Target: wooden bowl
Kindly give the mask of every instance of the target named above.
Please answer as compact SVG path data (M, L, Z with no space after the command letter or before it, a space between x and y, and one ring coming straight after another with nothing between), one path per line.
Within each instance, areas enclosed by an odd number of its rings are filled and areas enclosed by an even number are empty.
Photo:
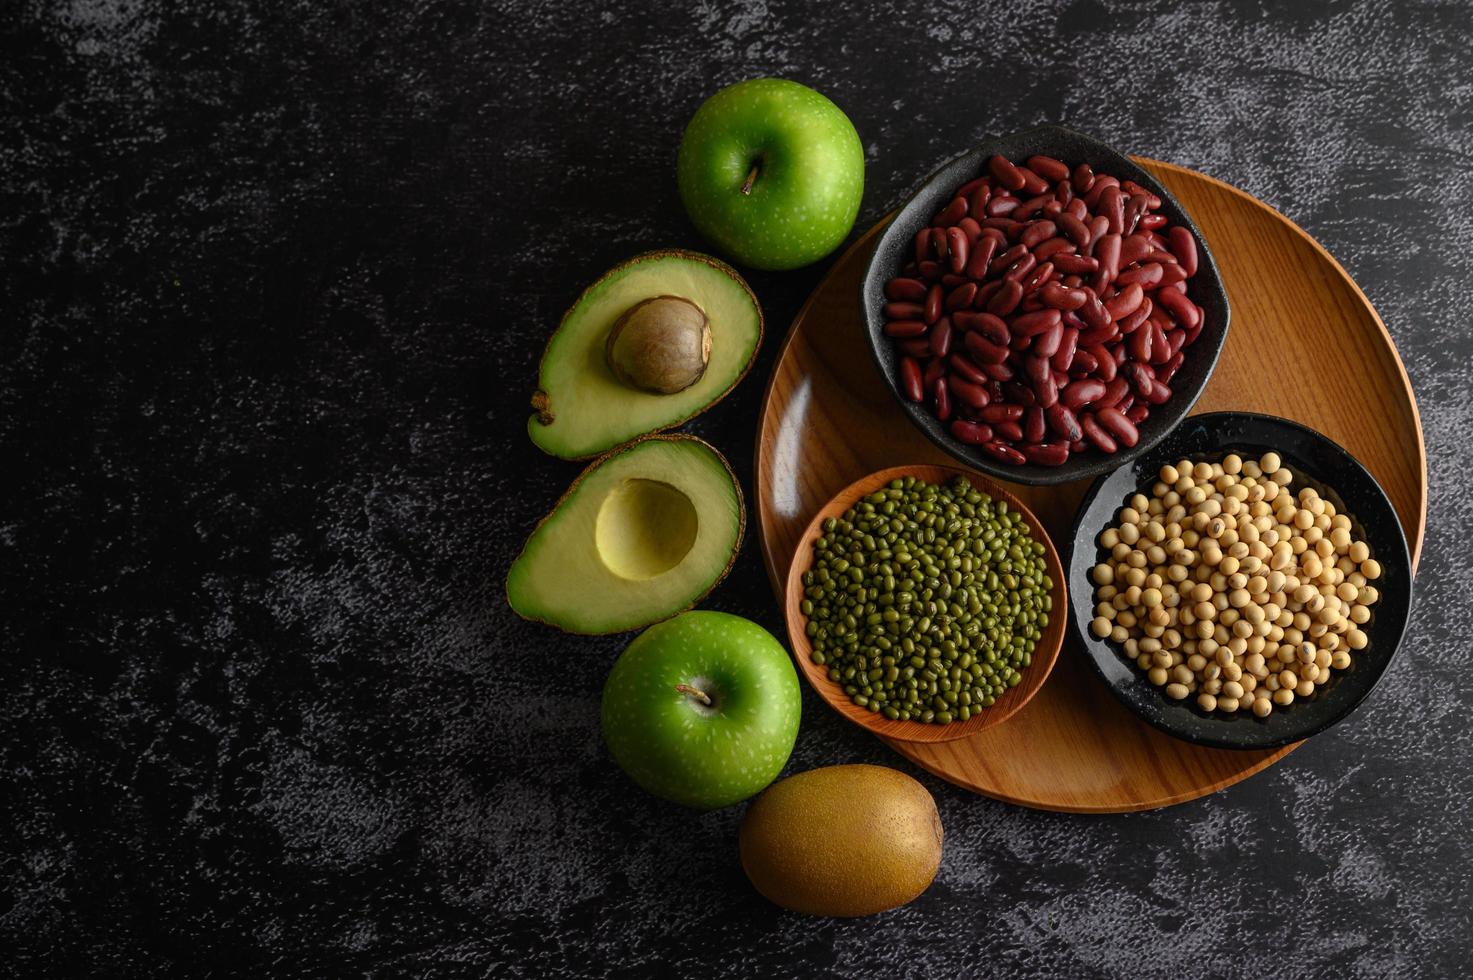
M850 484L826 503L809 523L798 543L786 578L785 613L790 645L801 673L829 706L856 724L886 738L912 742L943 742L965 738L1002 723L1024 706L1045 683L1057 659L1065 631L1069 605L1062 563L1053 543L1040 521L1022 501L998 483L971 471L950 466L917 464L887 468L870 474ZM1054 583L1049 621L1033 652L1031 665L1021 671L1022 683L1006 691L994 704L975 713L967 720L941 724L893 720L853 703L840 685L828 679L826 669L811 662L812 647L806 632L807 617L801 611L804 589L801 576L812 565L813 543L820 536L822 523L829 517L839 517L864 496L900 477L911 476L932 483L945 483L959 474L979 490L1022 514L1034 538L1044 543L1046 571Z

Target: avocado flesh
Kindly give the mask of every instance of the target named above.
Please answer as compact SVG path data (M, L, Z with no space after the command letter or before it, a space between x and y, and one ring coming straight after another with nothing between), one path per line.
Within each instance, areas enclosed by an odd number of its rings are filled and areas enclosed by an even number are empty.
M724 576L741 542L745 515L739 487L721 455L701 440L687 436L653 436L595 461L534 531L508 574L507 593L511 607L521 616L584 634L615 633L644 626L690 608Z
M741 379L754 357L762 335L762 312L749 288L733 270L713 258L689 252L657 252L637 257L610 271L583 294L566 315L545 351L539 373L538 412L528 419L528 432L534 443L551 455L573 459L588 458L643 434L678 425L716 402ZM637 390L616 377L608 365L605 352L608 334L623 312L641 301L666 294L689 300L705 312L711 331L711 356L702 377L690 387L670 395Z

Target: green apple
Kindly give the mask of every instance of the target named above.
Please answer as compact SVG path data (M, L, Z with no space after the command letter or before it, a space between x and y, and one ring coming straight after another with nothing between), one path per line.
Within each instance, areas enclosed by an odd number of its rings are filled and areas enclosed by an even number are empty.
M759 269L792 269L821 259L843 242L855 222L864 189L864 150L851 121L833 102L813 89L784 79L764 78L737 83L714 94L700 107L685 130L678 156L677 175L681 198L696 228L722 251L740 263Z
M603 693L601 725L614 760L640 785L654 795L696 808L713 809L744 800L766 787L782 771L794 745L802 712L798 676L784 647L765 629L742 617L711 611L691 611L649 628L629 645L613 667Z

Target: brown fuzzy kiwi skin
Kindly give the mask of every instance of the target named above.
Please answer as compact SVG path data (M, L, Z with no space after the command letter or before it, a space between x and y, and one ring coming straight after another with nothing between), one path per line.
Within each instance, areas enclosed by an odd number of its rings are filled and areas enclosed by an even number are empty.
M566 634L591 636L610 635L644 629L694 608L716 588L729 574L739 554L745 538L747 520L745 498L741 485L729 462L722 453L709 443L693 435L682 433L657 433L645 435L604 452L587 465L528 534L522 550L512 564L520 561L526 550L526 544L575 492L586 477L601 465L643 443L653 441L698 443L708 449L722 465L731 481L735 493L739 511L739 522L737 536L725 566L704 592L692 599L687 605L647 622L612 631L599 632L571 629L539 617L525 615L511 606L506 580L503 578L503 595L509 607L521 618L553 627Z
M757 338L748 361L727 387L707 403L685 416L675 419L650 431L646 435L665 431L680 426L714 406L730 393L747 375L759 355L765 334L765 317L760 303L748 283L734 268L713 256L685 249L658 249L639 254L612 267L581 292L562 317L557 328L549 338L539 360L538 379L539 383L552 341L563 328L568 318L590 293L607 279L634 264L661 258L679 258L704 264L726 275L742 287L757 313ZM556 413L549 394L540 386L533 393L531 403L539 420L544 424L553 424ZM578 456L560 456L550 453L557 458L576 460L592 459L616 450L633 442Z

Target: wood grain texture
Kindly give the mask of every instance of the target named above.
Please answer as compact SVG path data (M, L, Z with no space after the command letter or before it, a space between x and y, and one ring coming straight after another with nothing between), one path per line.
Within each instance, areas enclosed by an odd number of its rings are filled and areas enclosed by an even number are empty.
M933 743L967 738L1005 722L1031 700L1048 678L1063 643L1068 605L1064 568L1054 542L1040 520L1011 489L979 473L956 466L909 464L885 468L856 480L833 497L812 517L797 545L787 574L784 608L790 645L800 671L829 706L852 721L891 741ZM974 487L1022 514L1033 537L1043 543L1046 571L1054 584L1050 617L1032 654L1031 664L1021 670L1022 682L1004 692L992 706L979 710L965 721L934 724L889 719L852 702L840 685L828 679L826 668L814 664L810 659L811 645L805 631L807 620L800 608L803 597L802 574L812 566L813 543L819 536L821 522L830 517L839 517L864 496L900 477L912 476L933 484L947 483L959 475L967 478Z
M1359 288L1323 248L1280 213L1229 185L1174 165L1142 160L1190 212L1215 253L1233 306L1233 322L1223 356L1194 413L1232 409L1273 413L1313 426L1354 453L1386 489L1405 528L1415 569L1422 548L1427 498L1425 447L1411 385L1385 327ZM859 283L881 222L841 257L794 321L768 386L758 436L755 478L759 529L768 573L779 596L798 542L814 513L845 485L873 470L900 463L954 463L924 438L896 407L860 336ZM1150 809L1190 800L1230 785L1274 763L1296 747L1250 752L1207 749L1170 738L1134 718L1095 678L1072 641L1068 639L1047 684L1007 723L955 742L890 742L902 755L951 782L994 798L1039 808L1080 812L1117 812ZM1012 487L1062 545L1088 480L1056 487Z

